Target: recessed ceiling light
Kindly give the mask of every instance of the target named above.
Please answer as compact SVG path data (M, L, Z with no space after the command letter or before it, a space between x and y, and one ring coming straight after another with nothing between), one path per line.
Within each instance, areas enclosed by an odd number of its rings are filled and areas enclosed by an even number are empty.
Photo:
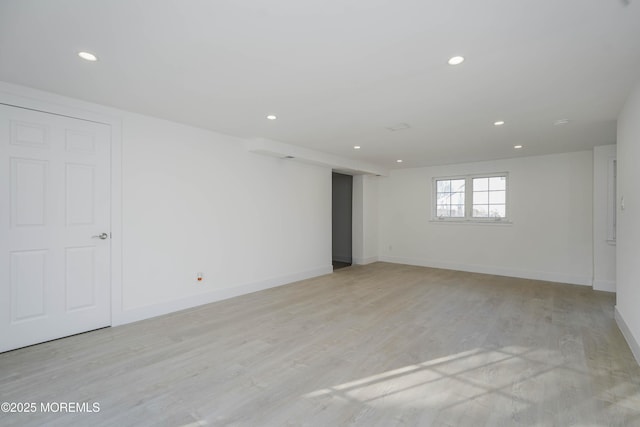
M276 120L277 118L277 116L275 115L268 115L265 117L269 120Z
M362 148L361 147L356 145L356 146L353 147L354 150L358 150Z
M448 62L449 65L458 65L462 63L465 60L464 57L460 56L454 56L449 59Z
M557 126L568 124L570 121L569 119L563 118L564 119L559 119L554 122L554 125Z
M522 149L523 147L523 145L514 145L513 148L516 149Z
M97 57L93 54L88 52L80 51L82 52L78 52L78 56L83 59L94 62L97 61Z
M399 159L395 161L398 163L402 163L404 161L400 159Z
M495 121L494 124L494 126L501 126L505 124L505 122L501 120L497 121Z

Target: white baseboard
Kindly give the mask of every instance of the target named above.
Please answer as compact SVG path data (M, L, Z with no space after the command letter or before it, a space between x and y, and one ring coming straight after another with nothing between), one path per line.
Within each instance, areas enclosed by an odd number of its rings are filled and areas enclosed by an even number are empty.
M572 284L586 286L592 286L592 280L591 276L574 276L557 273L534 271L527 271L511 269L507 269L499 267L459 264L408 258L387 256L383 256L378 260L386 262L445 269L495 275L529 279Z
M618 326L628 344L637 363L640 365L640 346L634 337L632 333L624 319L616 306L615 309L615 319Z
M112 326L116 326L134 322L166 314L243 295L315 277L332 273L333 269L331 265L325 267L321 267L306 271L256 282L249 283L228 288L217 289L207 293L194 295L179 299L151 305L122 310L117 316L113 318Z
M616 290L616 282L614 281L600 280L594 280L593 283L593 289L599 291L614 292L615 294Z
M378 261L378 257L374 257L360 258L354 257L353 260L353 264L360 265L365 265L373 263Z

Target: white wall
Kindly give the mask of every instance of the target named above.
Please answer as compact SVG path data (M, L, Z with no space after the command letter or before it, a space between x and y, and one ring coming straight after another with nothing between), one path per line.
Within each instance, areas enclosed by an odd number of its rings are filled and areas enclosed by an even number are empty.
M363 264L362 260L364 257L364 239L365 235L363 217L364 213L363 209L364 195L364 175L353 175L353 182L352 205L352 264Z
M386 261L429 266L587 285L592 285L592 151L521 158L445 166L398 170L392 172L389 177L379 177L380 259ZM456 224L431 221L432 177L498 172L509 172L510 204L512 224Z
M123 321L139 319L331 271L331 169L249 153L238 139L191 127L135 114L125 114L123 121ZM205 274L202 282L195 281L197 272Z
M378 177L371 175L355 175L353 183L353 229L352 233L353 245L353 264L367 264L378 261Z
M274 144L306 159L307 163L276 158L249 152L255 142L108 107L0 81L0 102L110 124L112 131L112 193L111 238L112 324L117 325L331 272L331 169L337 167L347 170L373 170L377 173L387 173L368 164L282 144ZM204 281L198 282L195 275L204 272Z
M617 299L616 312L618 323L638 361L640 364L640 310L639 306L640 300L640 166L640 98L640 81L629 97L623 110L618 118L617 141L618 190L617 245L617 269ZM620 204L624 198L624 210Z
M615 202L613 198L613 188L614 184L611 162L616 159L616 145L594 146L594 169L593 186L594 190L593 223L593 235L594 239L593 246L594 271L593 286L595 290L612 292L616 291L615 281L616 255L615 243L609 233L609 223L615 216Z

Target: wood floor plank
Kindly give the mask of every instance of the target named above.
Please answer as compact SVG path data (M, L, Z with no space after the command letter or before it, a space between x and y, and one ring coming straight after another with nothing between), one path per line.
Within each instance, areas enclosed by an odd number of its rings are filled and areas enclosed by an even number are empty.
M367 266L352 266L328 275L120 327L109 328L0 354L0 400L11 402L99 402L99 413L0 413L0 426L368 426L640 426L640 370L613 318L614 295L579 286L375 262Z

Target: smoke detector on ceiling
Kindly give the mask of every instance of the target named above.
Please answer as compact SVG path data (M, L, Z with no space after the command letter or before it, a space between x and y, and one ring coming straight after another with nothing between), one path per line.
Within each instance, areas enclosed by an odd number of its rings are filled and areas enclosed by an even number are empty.
M405 123L401 123L385 128L391 131L397 131L409 129L411 127L409 124Z

